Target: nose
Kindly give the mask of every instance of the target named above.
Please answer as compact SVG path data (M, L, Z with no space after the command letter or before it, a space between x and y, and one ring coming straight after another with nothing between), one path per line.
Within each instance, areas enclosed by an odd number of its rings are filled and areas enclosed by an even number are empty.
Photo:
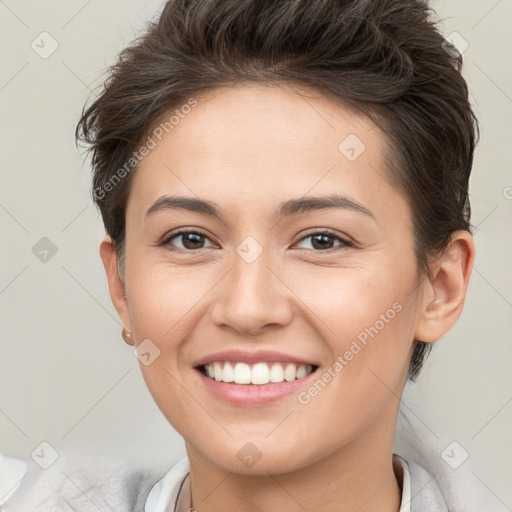
M235 253L232 269L215 290L214 305L212 311L212 321L219 326L228 326L240 334L249 335L255 335L263 332L272 326L275 328L284 326L290 322L293 314L292 301L293 294L285 284L287 280L275 270L265 251L254 261L249 263Z

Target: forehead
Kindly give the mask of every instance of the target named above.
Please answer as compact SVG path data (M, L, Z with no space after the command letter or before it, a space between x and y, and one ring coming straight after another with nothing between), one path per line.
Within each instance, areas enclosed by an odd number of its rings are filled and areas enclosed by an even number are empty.
M367 117L314 91L303 89L298 93L288 88L246 84L241 86L219 89L196 96L197 105L187 110L160 139L141 163L133 178L132 189L136 189L129 202L129 208L140 210L147 207L164 193L179 193L211 199L239 211L251 205L255 210L270 202L274 205L289 197L339 192L384 209L389 206L390 201L403 202L402 198L387 181L384 159L385 139L380 129Z

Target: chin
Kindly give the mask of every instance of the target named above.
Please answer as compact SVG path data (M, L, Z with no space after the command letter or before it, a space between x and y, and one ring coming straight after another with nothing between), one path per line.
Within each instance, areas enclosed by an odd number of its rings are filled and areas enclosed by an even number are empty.
M295 471L303 468L315 462L313 455L304 451L304 442L287 440L277 437L273 440L265 439L264 433L259 436L245 437L252 440L231 439L223 443L214 441L203 450L198 449L210 463L226 471L238 474L255 475L281 474ZM216 444L216 449L212 451L212 444Z

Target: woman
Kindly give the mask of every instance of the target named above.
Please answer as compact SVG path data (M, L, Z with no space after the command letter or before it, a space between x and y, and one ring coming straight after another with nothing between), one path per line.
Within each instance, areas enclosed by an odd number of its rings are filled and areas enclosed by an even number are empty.
M327 0L277 0L269 1L173 0L166 5L160 17L139 40L122 52L101 95L83 113L76 136L91 145L94 199L100 209L107 234L100 248L112 300L124 326L122 338L136 349L145 381L160 410L184 439L188 456L161 479L144 478L117 498L125 509L152 511L375 511L447 511L449 505L432 476L393 453L393 439L400 400L407 378L415 379L433 342L450 330L461 314L475 254L471 232L468 187L476 135L476 121L468 101L468 88L460 73L461 58L436 29L424 0L339 1Z

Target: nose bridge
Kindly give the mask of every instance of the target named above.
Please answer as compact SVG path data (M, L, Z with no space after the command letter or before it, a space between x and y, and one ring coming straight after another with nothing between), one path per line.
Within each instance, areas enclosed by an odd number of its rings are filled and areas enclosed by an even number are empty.
M268 324L283 324L289 321L291 313L286 294L286 288L270 269L272 265L272 257L269 250L259 249L250 239L239 245L232 259L232 269L215 299L213 318L218 325L223 324L229 325L241 332L256 332Z

